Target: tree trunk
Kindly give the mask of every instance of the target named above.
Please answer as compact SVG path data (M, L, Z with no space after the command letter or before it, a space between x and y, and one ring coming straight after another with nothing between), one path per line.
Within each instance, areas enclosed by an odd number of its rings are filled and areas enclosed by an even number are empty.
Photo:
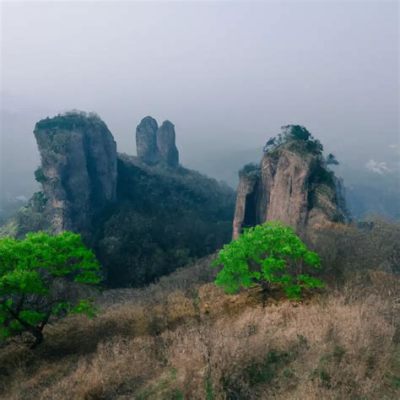
M38 328L35 328L31 330L31 334L35 337L35 340L30 347L31 349L35 349L37 346L43 342L43 335L42 330Z
M267 298L268 298L268 294L270 290L270 286L268 282L262 281L261 280L262 296L262 302L263 308L265 307Z

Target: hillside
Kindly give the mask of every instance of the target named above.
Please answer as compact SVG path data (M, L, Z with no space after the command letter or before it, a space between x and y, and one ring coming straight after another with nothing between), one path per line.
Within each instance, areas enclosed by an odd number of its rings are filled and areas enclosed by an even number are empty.
M332 157L324 156L322 144L301 126L284 126L281 134L267 143L260 165L246 165L241 171L234 216L234 197L231 188L180 165L173 124L167 120L159 126L153 118L145 116L136 129L138 156L119 154L111 132L97 115L70 113L39 121L35 133L42 159L35 175L42 188L8 226L19 238L29 231L44 229L54 233L69 230L81 233L87 245L93 248L103 267L104 283L100 291L87 291L96 304L97 312L91 320L81 315L53 316L44 328L44 341L35 348L28 348L33 339L27 333L7 339L0 344L0 398L14 400L113 399L182 400L330 399L397 400L400 395L400 278L400 226L377 219L357 223L349 221L339 181L329 167ZM327 284L322 288L305 290L302 299L288 301L281 286L271 281L267 289L251 280L249 288L229 296L214 284L217 268L210 267L216 252L231 239L233 222L235 239L247 228L272 220L280 220L295 229L311 249L320 255L323 267L315 276ZM302 269L301 260L296 257L291 268ZM71 295L77 295L80 288L71 285ZM282 238L274 236L271 241L281 244Z
M100 314L92 320L76 316L49 325L45 330L45 342L33 352L20 339L0 348L0 396L5 399L45 400L72 399L146 399L150 400L183 399L197 400L242 399L339 399L394 400L399 398L400 384L399 310L400 282L395 268L399 260L394 258L395 245L400 233L399 227L376 221L367 228L336 228L321 232L320 239L327 235L331 242L319 244L326 268L323 277L331 283L325 291L307 295L302 302L288 302L277 289L273 291L266 306L262 305L257 287L232 295L226 295L212 283L215 271L210 268L211 256L161 279L158 283L141 289L121 289L104 291L97 299ZM335 271L335 262L343 266L342 275ZM333 258L331 252L335 249L340 250Z

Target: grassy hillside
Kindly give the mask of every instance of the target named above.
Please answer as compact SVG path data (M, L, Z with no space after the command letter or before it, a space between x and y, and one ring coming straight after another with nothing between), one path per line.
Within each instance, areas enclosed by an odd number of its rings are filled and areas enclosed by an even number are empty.
M104 291L97 299L100 314L92 320L77 316L52 323L45 331L45 342L34 351L28 349L21 337L0 348L0 397L6 399L161 399L279 399L283 400L298 399L398 399L400 395L400 277L395 272L395 242L391 241L398 227L382 225L345 233L345 240L358 246L358 250L367 254L372 242L379 245L371 250L381 263L379 269L373 258L370 264L355 265L355 270L342 272L340 280L328 268L334 260L348 266L353 256L350 245L333 258L330 252L322 253L327 267L324 278L330 282L327 289L318 293L308 293L301 302L288 302L276 288L263 308L258 287L233 295L226 295L212 283L216 272L209 267L212 257L204 258L193 265L162 278L156 283L141 289L121 289ZM343 233L335 232L337 243L344 238ZM388 245L382 247L377 238Z

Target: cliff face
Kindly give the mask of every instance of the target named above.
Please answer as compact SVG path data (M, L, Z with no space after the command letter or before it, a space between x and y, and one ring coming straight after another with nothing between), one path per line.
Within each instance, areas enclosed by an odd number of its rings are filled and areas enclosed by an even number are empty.
M179 153L175 143L175 132L174 125L169 121L164 121L157 131L157 145L160 156L161 161L168 166L173 168L179 166Z
M179 153L175 143L175 129L173 124L169 121L164 121L159 128L157 122L154 118L148 116L143 118L136 130L136 136L137 156L144 164L151 165L160 164L171 168L175 168L179 166Z
M237 190L237 195L235 209L235 214L233 224L233 236L234 238L238 237L243 227L248 227L256 225L259 219L257 215L257 205L258 187L260 180L260 169L256 166L252 165L245 169L239 172L239 177L240 175L239 184Z
M107 203L115 201L116 197L117 175L117 161L116 144L111 133L103 121L95 115L86 115L82 113L72 113L42 120L37 123L34 131L41 158L41 166L36 172L36 178L42 184L44 194L47 200L46 206L52 230L56 232L64 230L85 231L90 229L93 218L105 207Z
M147 116L141 120L140 124L136 127L136 141L137 155L140 160L149 165L153 165L159 162L159 152L157 146L157 138L156 138L158 127L157 121L153 117Z
M271 220L278 220L293 227L298 231L302 231L311 226L322 225L329 221L336 222L345 221L347 217L344 202L342 184L327 167L322 154L322 145L310 135L305 128L298 126L288 126L282 128L282 132L278 138L270 140L265 149L260 165L245 168L241 171L237 195L235 215L233 225L233 237L237 238L243 227L253 226Z

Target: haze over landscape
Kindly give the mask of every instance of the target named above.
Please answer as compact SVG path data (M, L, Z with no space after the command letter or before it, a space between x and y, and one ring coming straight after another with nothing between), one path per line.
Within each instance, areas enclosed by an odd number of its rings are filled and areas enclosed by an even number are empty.
M400 57L400 3L396 1L158 1L5 1L1 1L0 142L0 400L264 400L400 400Z
M151 115L160 120L169 119L175 124L182 163L235 185L237 170L246 161L259 161L265 140L279 132L280 126L292 123L303 125L324 143L326 150L335 154L344 167L373 171L372 178L378 180L384 175L399 174L399 60L398 1L297 2L293 1L272 2L196 2L184 3L160 2L1 2L1 191L13 197L21 195L29 196L36 187L32 172L40 162L32 130L39 119L72 109L97 112L107 124L118 144L118 151L135 155L134 130L143 116Z

